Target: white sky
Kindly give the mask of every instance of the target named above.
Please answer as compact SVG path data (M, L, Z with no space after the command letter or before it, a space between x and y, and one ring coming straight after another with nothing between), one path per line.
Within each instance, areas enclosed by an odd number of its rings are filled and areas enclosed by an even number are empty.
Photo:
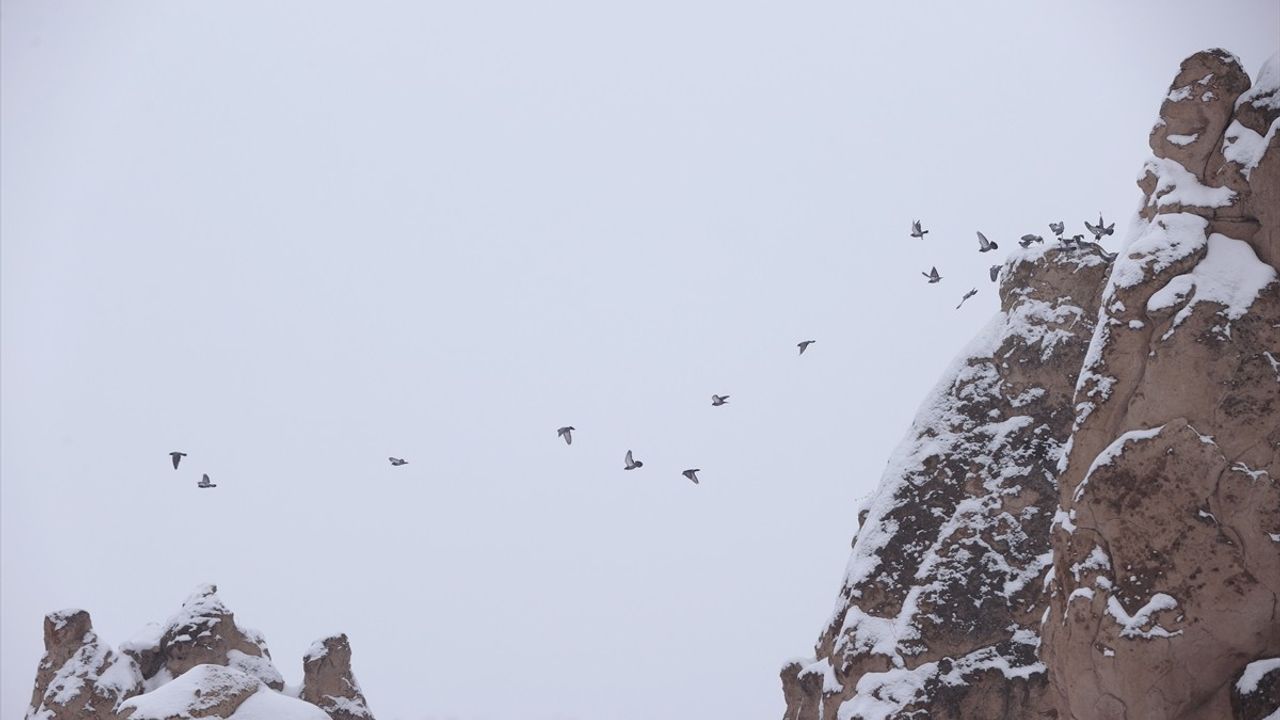
M351 635L357 673L379 720L778 718L783 704L776 672L787 658L808 653L835 600L860 497L870 492L920 400L953 354L998 307L986 270L1022 234L1063 218L1075 233L1100 210L1123 228L1139 197L1134 184L1160 100L1182 57L1206 47L1226 46L1253 72L1277 46L1278 3L909 4L707 2L241 3L4 1L0 8L0 349L0 717L20 717L41 651L41 615L66 605L89 608L99 633L113 644L172 612L197 582L216 581L241 623L262 629L287 680L299 682L305 647L329 631ZM1002 244L1000 253L977 254L975 229ZM923 244L906 236L915 217L932 230ZM628 447L647 464L640 472L620 470ZM945 281L929 287L917 273L936 263ZM564 423L579 428L571 448L554 435ZM176 448L191 454L176 473L166 453ZM689 466L703 468L700 487L678 475ZM710 408L712 392L732 394L728 407ZM958 312L952 308L970 286L981 291ZM221 487L197 491L201 471ZM802 359L793 344L818 339Z

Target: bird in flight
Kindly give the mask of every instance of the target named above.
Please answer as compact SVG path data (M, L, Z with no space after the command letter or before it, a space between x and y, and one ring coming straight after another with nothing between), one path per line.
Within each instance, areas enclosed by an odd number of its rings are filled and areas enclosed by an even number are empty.
M171 458L174 469L178 469L181 458L186 456L187 453L176 451L168 453Z
M984 253L993 250L998 249L998 244L990 241L986 238L984 234L979 231L976 233L979 243L979 251Z
M682 472L682 475L690 480L695 484L699 484L699 480L696 474L701 471L698 469L687 469Z
M1100 212L1097 226L1093 225L1085 220L1085 227L1095 237L1095 241L1100 241L1103 236L1114 234L1114 222L1110 226L1106 225Z
M401 458L393 457L389 457L388 459L391 465L396 467L408 464L408 461Z
M1019 244L1021 247L1026 248L1033 243L1043 243L1043 239L1041 236L1033 234L1026 234L1021 237Z
M803 355L807 348L816 341L812 340L806 340L798 343L797 345L799 348L799 355Z
M714 394L712 396L712 405L717 407L723 405L727 403L730 396L728 395L722 396Z
M1057 236L1061 237L1065 229L1065 222L1060 221L1056 223L1051 222L1049 226L1052 232Z
M932 284L939 282L942 278L938 273L936 267L932 267L930 273L922 273L923 276L927 278L929 283Z
M997 281L1002 265L997 264L990 267L989 270L989 275L992 282Z
M918 220L912 222L911 237L922 239L929 231L921 229L921 224Z
M971 297L977 294L978 290L975 288L969 291L963 295L962 299L956 307L958 309Z
M643 467L643 462L634 460L633 455L631 450L628 450L625 457L625 463L624 470L631 470Z
M217 487L218 485L211 483L208 473L202 475L202 479L197 483L197 487L200 488L205 489Z
M557 432L558 436L563 437L567 445L572 445L572 432L576 429L572 426L566 426L558 429Z

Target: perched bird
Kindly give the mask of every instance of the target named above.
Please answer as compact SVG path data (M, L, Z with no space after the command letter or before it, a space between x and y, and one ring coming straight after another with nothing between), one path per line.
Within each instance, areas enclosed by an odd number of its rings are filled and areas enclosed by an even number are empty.
M1002 265L997 264L990 267L989 270L989 275L992 282L997 281Z
M799 348L799 355L803 355L807 348L816 341L812 340L806 340L796 344Z
M207 473L202 475L202 479L196 484L198 488L206 489L216 487L218 486L215 484L211 483L210 479Z
M633 455L631 450L628 450L625 457L625 463L624 470L631 470L643 467L643 462L634 460Z
M929 283L932 284L939 282L942 278L938 273L936 267L932 267L930 273L922 273L923 276L927 278Z
M1094 235L1096 241L1100 241L1103 236L1114 234L1114 222L1109 226L1105 225L1101 213L1100 214L1097 226L1091 224L1087 221L1084 223L1087 230Z
M171 456L173 466L175 470L178 469L181 458L186 456L186 453L177 451L175 451L168 454Z
M1019 244L1021 247L1026 248L1033 243L1043 243L1043 239L1041 236L1032 234L1026 234L1021 237Z
M1059 238L1067 247L1071 247L1073 245L1077 247L1081 247L1085 237L1081 234L1077 234L1069 238Z
M998 249L998 244L990 241L986 238L984 234L979 231L976 233L979 243L979 251L984 253L993 250Z
M1060 221L1056 223L1051 222L1049 226L1051 230L1055 235L1060 237L1063 233L1065 229L1065 223Z
M977 294L978 290L975 288L969 291L963 295L962 299L956 307L958 309L971 297Z
M1098 251L1101 257L1107 262L1113 262L1118 257L1118 253L1109 253L1099 244L1095 242L1090 242L1086 243L1081 243L1082 248L1086 244L1090 247Z
M712 396L712 405L717 407L727 403L730 396L726 395L722 396L714 394Z
M563 437L567 445L572 445L572 432L576 429L572 426L566 426L558 429L557 432L558 436Z
M388 457L389 461L391 465L396 467L408 464L408 461L400 458L394 457Z
M921 224L918 220L912 222L911 237L922 239L924 235L928 233L929 231L921 229Z
M699 480L696 474L701 469L687 469L682 472L682 475L690 480L695 484L699 484Z

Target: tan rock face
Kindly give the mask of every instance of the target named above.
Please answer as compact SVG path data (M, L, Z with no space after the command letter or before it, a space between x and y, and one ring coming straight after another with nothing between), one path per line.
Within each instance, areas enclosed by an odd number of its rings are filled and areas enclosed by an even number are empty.
M68 610L47 614L44 625L45 653L39 665L31 704L26 714L27 720L107 720L114 717L119 703L143 691L141 674L132 659L115 653L100 641L93 630L89 614L82 610Z
M1041 580L1051 561L1048 531L1057 503L1056 462L1073 422L1072 393L1097 313L1097 299L1109 266L1097 248L1070 250L1041 246L1013 255L1004 268L1001 289L1002 312L927 400L906 439L895 453L874 501L866 511L835 613L818 642L814 658L790 662L782 674L788 720L840 717L1022 718L1052 717L1044 666L1037 659L1038 629L1046 604Z
M241 670L259 679L274 690L283 690L283 678L272 663L265 641L258 632L237 626L233 615L218 598L215 585L208 585L200 587L185 601L180 611L170 619L160 639L158 651L163 660L162 667L174 678L194 667L203 664L224 664Z
M300 697L326 711L333 720L369 720L373 717L351 668L351 649L347 636L344 634L325 638L315 643L303 659L304 679Z
M1042 649L1061 718L1232 718L1232 682L1251 661L1280 655L1280 486L1280 283L1274 270L1277 209L1259 204L1280 186L1275 148L1276 93L1265 69L1254 89L1232 58L1218 50L1189 57L1172 85L1151 143L1155 157L1140 185L1148 194L1141 224L1109 276L1094 334L1077 386L1075 428L1060 470L1061 509L1053 530L1054 559L1050 614L1042 630ZM1197 134L1197 140L1180 146L1171 137Z

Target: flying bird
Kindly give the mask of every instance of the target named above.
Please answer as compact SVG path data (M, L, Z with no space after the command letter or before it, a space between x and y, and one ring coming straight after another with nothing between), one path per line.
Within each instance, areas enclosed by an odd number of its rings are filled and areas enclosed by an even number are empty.
M197 487L200 488L205 489L217 487L218 485L211 483L208 473L202 475L202 479L197 483Z
M998 244L990 241L986 238L984 234L979 231L976 233L979 243L979 251L984 253L993 250L998 249Z
M1002 265L997 264L990 267L989 270L989 275L992 282L997 281Z
M812 340L806 340L796 344L799 348L799 355L803 355L807 348L816 341Z
M572 432L576 429L572 426L566 426L558 429L557 432L558 436L563 437L567 445L572 445Z
M717 407L727 403L730 396L726 395L722 396L714 394L712 396L712 405Z
M1100 212L1098 223L1096 226L1091 224L1085 220L1085 227L1095 237L1095 241L1100 241L1103 236L1114 234L1114 223L1108 226L1104 224L1103 218Z
M699 480L696 474L701 469L687 469L682 472L682 475L690 480L695 484L699 484Z
M631 450L628 450L625 457L625 463L624 470L631 470L643 467L643 462L634 460L633 455Z
M938 273L936 267L932 267L930 273L922 273L923 276L927 278L929 283L932 284L939 282L942 278Z
M912 222L911 237L923 239L923 236L929 232L929 231L921 229L921 224L918 220Z
M396 467L408 464L408 461L401 458L393 457L389 457L388 459L391 465Z
M1065 223L1060 221L1056 223L1051 222L1049 226L1051 230L1055 235L1060 237L1063 233L1065 229Z
M1043 239L1041 236L1033 234L1026 234L1021 237L1019 244L1021 247L1026 248L1033 243L1043 243Z
M186 456L187 454L183 452L175 451L168 454L171 456L173 466L175 470L178 469L181 458Z
M956 307L958 309L971 297L977 294L978 290L975 288L969 291L963 295L962 299Z

